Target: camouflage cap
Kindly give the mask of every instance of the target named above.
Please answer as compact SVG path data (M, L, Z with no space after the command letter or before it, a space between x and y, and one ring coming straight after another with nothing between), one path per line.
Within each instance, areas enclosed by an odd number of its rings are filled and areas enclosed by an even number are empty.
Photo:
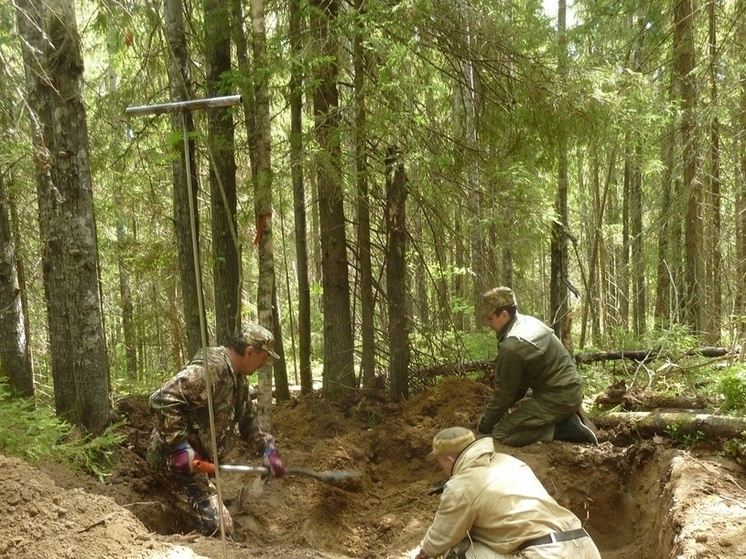
M501 307L517 306L517 302L513 291L510 287L500 286L484 293L483 298L484 315L487 317L497 309Z
M243 342L252 346L258 349L262 349L268 351L271 356L276 359L280 358L278 354L274 352L274 336L267 328L255 323L249 323L243 330L239 337Z
M475 436L471 430L461 427L451 427L438 432L434 437L432 443L432 451L426 457L433 458L440 456L458 455L475 440Z

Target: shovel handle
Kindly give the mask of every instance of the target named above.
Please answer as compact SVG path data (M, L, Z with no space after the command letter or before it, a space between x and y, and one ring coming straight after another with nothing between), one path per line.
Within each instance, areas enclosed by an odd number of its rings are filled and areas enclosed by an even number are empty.
M248 474L265 475L269 475L270 471L268 467L264 466L233 465L224 465L220 464L218 468L222 471L237 472Z

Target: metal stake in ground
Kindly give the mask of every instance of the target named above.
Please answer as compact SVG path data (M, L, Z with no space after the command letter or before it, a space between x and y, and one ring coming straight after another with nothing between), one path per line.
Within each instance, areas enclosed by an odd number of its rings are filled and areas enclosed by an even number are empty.
M190 111L228 107L241 103L241 95L228 96L144 106L130 107L124 110L126 115L133 116L158 115L177 112L182 112L183 143L189 204L191 236L196 280L201 340L204 359L204 367L205 383L207 389L208 409L210 424L212 452L215 464L219 467L213 408L212 389L208 376L207 349L207 333L201 276L201 267L197 240L196 221L195 217L196 213L192 194L191 167L189 148L189 139L186 114ZM219 506L218 513L223 555L227 557L225 530L222 507L224 507L219 472L216 467L215 478Z

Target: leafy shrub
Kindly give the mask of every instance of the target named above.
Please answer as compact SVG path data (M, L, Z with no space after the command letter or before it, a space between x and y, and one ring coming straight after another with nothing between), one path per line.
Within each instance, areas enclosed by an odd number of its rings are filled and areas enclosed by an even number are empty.
M724 395L724 401L722 407L725 411L746 410L746 367L742 364L736 364L724 370L720 376L719 385L719 391Z

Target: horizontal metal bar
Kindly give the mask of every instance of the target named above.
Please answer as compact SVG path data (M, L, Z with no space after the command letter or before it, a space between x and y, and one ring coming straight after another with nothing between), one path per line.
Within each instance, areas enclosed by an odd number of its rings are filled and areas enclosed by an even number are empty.
M209 109L227 107L235 105L241 102L241 95L234 95L230 96L226 96L184 101L153 105L131 107L125 108L125 114L129 116L133 116L156 115L177 112L185 110L192 110Z

